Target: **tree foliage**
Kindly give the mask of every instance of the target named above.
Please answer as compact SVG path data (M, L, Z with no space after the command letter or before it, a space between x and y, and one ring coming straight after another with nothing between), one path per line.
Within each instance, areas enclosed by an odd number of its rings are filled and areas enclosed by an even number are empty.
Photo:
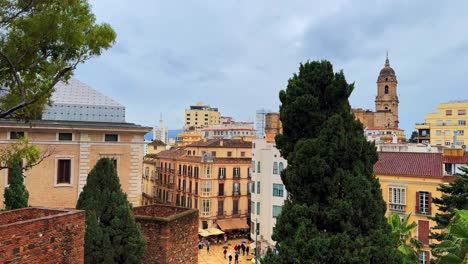
M418 138L418 133L417 131L413 131L411 135L410 139L408 139L408 143L418 143L417 136Z
M18 156L15 156L9 161L12 175L10 175L9 180L9 186L5 188L4 199L5 209L8 210L18 209L28 207L29 194L24 183L24 179L22 171L23 170L22 165L22 159L18 158Z
M116 36L114 30L107 24L97 24L87 0L0 0L0 118L10 118L25 119L38 118L42 112L44 105L48 103L55 83L68 80L79 63L83 63L92 57L99 55L113 44Z
M343 71L334 74L332 64L327 61L313 61L300 65L299 72L289 79L286 90L280 91L280 114L283 127L283 134L276 137L277 147L288 162L288 167L280 174L290 197L285 203L274 230L273 239L278 242L279 255L268 255L264 260L268 263L401 263L400 255L392 243L390 228L385 218L386 205L383 201L379 182L373 174L373 166L377 159L375 145L366 141L361 123L355 120L348 101L354 85L347 83Z
M435 246L433 250L436 254L440 256L436 261L437 264L457 264L468 263L468 210L455 210L455 214L453 220L449 225L448 230L448 235L446 240L444 240L439 244Z
M441 197L433 197L432 202L437 205L439 210L431 219L435 221L436 224L433 228L433 232L431 234L431 238L441 241L447 238L444 231L449 225L455 214L455 209L464 210L468 210L468 167L463 167L459 169L463 172L455 175L455 180L448 184L441 184L437 189L442 193Z
M418 240L412 237L412 232L416 229L417 225L414 221L410 224L408 223L411 213L407 215L401 220L399 215L397 213L393 213L388 217L388 222L391 228L392 232L393 243L398 250L402 253L403 257L403 264L419 264L419 258L418 251L422 248L423 244Z
M86 210L85 260L86 263L141 263L145 247L145 242L139 226L136 222L133 213L131 204L128 202L126 194L122 191L117 174L111 159L104 158L99 160L88 176L86 185L80 195L77 205L77 209Z

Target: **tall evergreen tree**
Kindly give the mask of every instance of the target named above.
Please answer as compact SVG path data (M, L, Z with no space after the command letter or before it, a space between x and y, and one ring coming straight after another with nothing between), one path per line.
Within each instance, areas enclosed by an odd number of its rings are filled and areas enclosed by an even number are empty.
M373 166L377 159L375 145L366 141L361 123L354 119L348 100L355 85L346 82L343 72L334 73L332 65L329 61L313 61L300 65L299 72L289 79L286 90L280 91L280 114L283 127L283 135L277 135L276 142L281 154L288 160L288 167L280 174L289 195L277 220L273 238L278 243L279 255L269 255L263 260L267 263L401 263L401 257L393 245L390 228L385 217L386 206L383 200L379 182L373 174Z
M128 202L126 194L122 191L117 174L111 159L105 158L99 160L93 170L89 173L86 184L79 198L77 205L77 209L86 210L85 260L86 263L141 263L145 247L145 242L139 226L136 222L133 214L131 204Z
M464 210L468 210L468 168L462 167L462 173L455 175L456 179L452 182L448 184L443 184L438 187L438 189L442 194L441 198L435 197L432 198L432 202L437 205L440 212L435 214L436 215L430 218L436 222L436 226L433 227L434 232L431 233L431 238L435 239L440 242L441 241L447 239L446 232L440 232L447 228L453 218L455 214L455 209Z
M9 186L5 188L4 197L4 202L6 210L18 209L28 207L29 194L24 183L24 179L21 166L21 160L18 156L14 156L10 161L10 173L12 174L9 178Z

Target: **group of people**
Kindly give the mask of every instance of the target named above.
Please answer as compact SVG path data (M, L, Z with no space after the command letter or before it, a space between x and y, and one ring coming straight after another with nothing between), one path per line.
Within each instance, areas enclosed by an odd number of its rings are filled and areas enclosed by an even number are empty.
M239 262L239 257L242 252L243 257L246 253L248 255L250 250L249 246L247 246L243 243L234 246L234 264L238 264ZM224 258L229 260L229 263L233 263L232 262L233 257L231 253L227 251L227 247L225 247L223 251Z
M207 254L210 254L210 245L209 241L199 241L198 248L200 250L202 250L204 246L205 248L206 246Z

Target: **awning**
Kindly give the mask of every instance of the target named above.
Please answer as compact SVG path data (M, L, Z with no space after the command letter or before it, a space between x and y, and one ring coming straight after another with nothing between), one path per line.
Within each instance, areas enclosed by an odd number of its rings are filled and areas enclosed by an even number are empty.
M199 227L199 231L198 234L203 237L207 237L211 235L207 230L201 229Z
M220 228L221 230L225 231L229 230L244 229L249 229L249 227L245 220L246 219L232 218L230 219L225 219L217 220L217 224Z
M212 235L220 235L225 233L221 230L217 228L209 228L205 230L210 233Z

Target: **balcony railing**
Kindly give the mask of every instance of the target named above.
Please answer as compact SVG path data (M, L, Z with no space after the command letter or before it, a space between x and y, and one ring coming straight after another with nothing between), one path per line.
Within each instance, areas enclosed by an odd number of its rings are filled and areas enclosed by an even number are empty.
M240 173L239 175L233 175L233 178L236 179L240 179L241 177Z
M218 194L218 196L225 196L225 192L223 191L219 191Z
M406 206L407 205L399 204L389 204L389 208L391 212L392 211L405 212Z
M226 179L226 175L220 175L217 177L221 180L225 180Z
M233 191L232 196L240 196L241 194L241 192L239 191Z

